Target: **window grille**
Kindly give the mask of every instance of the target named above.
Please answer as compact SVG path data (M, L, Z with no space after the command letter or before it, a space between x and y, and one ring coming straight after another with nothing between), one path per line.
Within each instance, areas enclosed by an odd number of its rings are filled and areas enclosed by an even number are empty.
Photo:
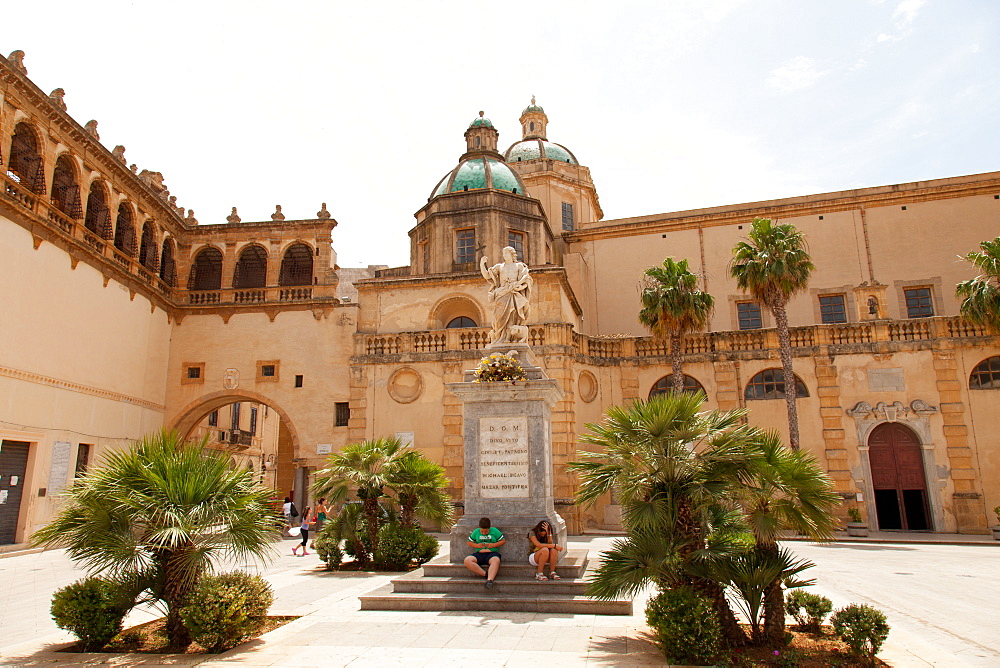
M197 379L201 378L201 366L191 366L187 368L187 377L190 379Z
M156 249L156 243L154 229L152 224L147 223L143 226L143 230L139 252L139 260L143 267L152 272L156 272L158 268L158 255Z
M267 255L264 249L256 245L252 245L245 248L241 253L235 269L233 281L233 287L238 289L261 288L266 286Z
M521 232L509 231L508 236L508 246L513 247L516 252L516 257L518 261L524 262L525 253L524 252L524 239L525 235Z
M762 328L762 318L760 306L754 302L737 302L738 328L741 330L758 329Z
M41 195L45 193L45 178L43 161L38 149L38 144L35 133L26 123L19 123L16 127L11 143L9 173L13 175L17 181L34 193Z
M1000 389L1000 356L995 356L987 359L978 364L971 373L969 385L970 389Z
M274 365L271 364L261 365L261 377L274 377L276 369Z
M209 413L208 418L208 425L211 427L218 427L218 409Z
M566 231L571 231L575 229L574 208L572 203L564 202L562 204L562 229Z
M136 245L136 235L130 206L123 202L119 207L118 216L116 222L114 240L114 246L121 251L130 257L135 257L137 252Z
M105 189L99 181L94 181L90 187L85 218L85 227L106 240L111 239L113 234L110 211L106 203Z
M51 195L52 201L56 208L71 218L78 219L84 217L81 202L80 189L76 182L75 173L71 160L67 155L62 155L57 160L53 176L53 183Z
M766 369L753 376L745 388L745 399L752 400L786 399L783 369ZM795 375L796 389L796 398L810 396L803 382Z
M467 229L465 230L460 230L456 232L456 262L462 264L475 262L475 229Z
M168 239L163 242L161 254L160 269L160 279L170 287L176 287L176 264L174 258L174 246L172 240Z
M934 314L933 303L930 288L924 287L920 288L904 289L905 300L908 318L932 317Z
M280 269L279 286L290 286L311 285L313 281L313 256L310 247L304 244L294 244L287 249L283 257Z
M422 261L422 268L424 273L430 273L430 261L429 242L425 241L421 243Z
M252 406L250 410L250 422L249 429L250 435L255 437L257 433L256 429L258 413L258 409L256 406Z
M664 394L671 391L671 376L667 375L659 379L652 387L647 398L652 398L657 395ZM698 380L689 375L684 374L683 385L683 393L693 393L700 392L707 395L703 386Z
M79 443L78 448L74 477L79 477L85 474L88 469L91 449L91 444Z
M232 414L231 429L236 430L240 428L240 412L241 405L239 402L232 404Z
M446 326L446 328L472 328L477 327L476 322L471 318L464 316L460 316L451 320Z
M847 323L845 297L842 293L837 295L824 295L819 297L820 310L821 314L821 322L825 324L842 323Z
M188 290L221 290L222 265L223 259L222 252L213 247L209 247L198 253L192 266L188 286Z
M349 426L350 413L349 402L335 402L335 426Z

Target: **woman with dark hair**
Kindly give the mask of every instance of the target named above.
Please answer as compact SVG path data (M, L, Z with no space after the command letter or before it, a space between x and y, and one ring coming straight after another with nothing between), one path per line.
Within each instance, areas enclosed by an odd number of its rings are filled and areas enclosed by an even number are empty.
M300 546L302 549L302 556L306 556L309 554L306 550L309 534L309 530L312 518L310 517L311 507L307 506L302 514L300 529L301 540L301 544L293 547L293 555L300 556L297 551Z
M560 551L565 548L555 543L555 538L551 523L547 520L542 520L534 528L529 531L528 536L530 544L529 563L537 569L535 577L536 581L545 581L544 568L548 563L550 572L549 578L556 581L561 579L555 570Z

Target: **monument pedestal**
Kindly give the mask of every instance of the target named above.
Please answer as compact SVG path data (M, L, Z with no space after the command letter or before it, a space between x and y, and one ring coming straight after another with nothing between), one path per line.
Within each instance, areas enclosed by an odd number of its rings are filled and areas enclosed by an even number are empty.
M542 378L539 368L529 368L529 380L508 382L472 382L450 383L446 386L463 404L464 428L464 515L453 528L451 534L451 562L460 563L472 551L465 542L482 517L489 517L493 525L502 531L507 541L499 550L504 562L526 562L529 554L527 532L544 518L552 524L557 543L566 547L566 522L555 512L552 476L551 409L562 396L557 380Z

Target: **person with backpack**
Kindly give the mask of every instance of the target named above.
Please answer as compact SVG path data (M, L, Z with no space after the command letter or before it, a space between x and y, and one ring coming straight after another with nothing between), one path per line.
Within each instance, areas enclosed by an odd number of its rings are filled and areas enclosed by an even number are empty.
M286 526L286 530L291 528L293 524L294 518L299 516L294 504L289 497L285 497L283 505L283 514Z

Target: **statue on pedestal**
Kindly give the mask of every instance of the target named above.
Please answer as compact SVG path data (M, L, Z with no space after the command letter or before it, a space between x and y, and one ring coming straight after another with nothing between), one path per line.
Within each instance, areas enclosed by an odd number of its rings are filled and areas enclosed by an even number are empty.
M526 343L528 339L527 323L532 282L527 264L517 261L516 250L509 246L503 249L504 262L488 268L486 256L481 258L480 267L483 277L490 283L489 302L493 309L493 327L491 333L491 345L514 343Z

